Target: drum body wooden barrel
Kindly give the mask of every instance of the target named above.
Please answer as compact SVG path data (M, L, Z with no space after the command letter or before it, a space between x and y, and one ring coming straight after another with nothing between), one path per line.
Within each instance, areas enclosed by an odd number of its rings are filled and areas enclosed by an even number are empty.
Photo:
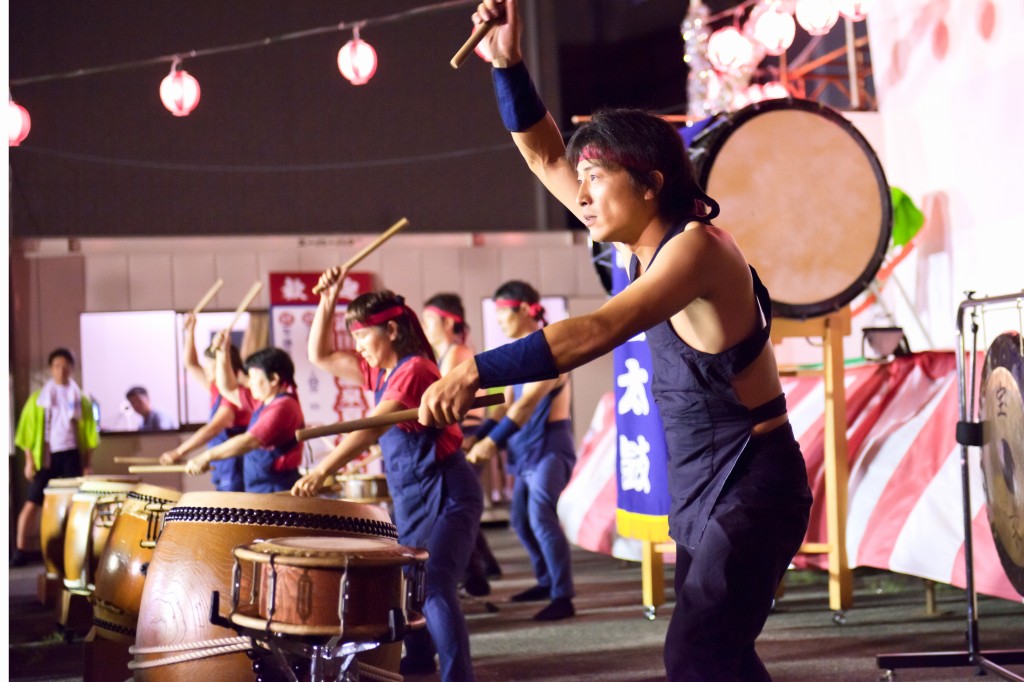
M424 585L423 581L427 552L377 539L337 537L294 537L262 542L234 549L240 583L249 587L233 595L232 621L242 626L293 636L340 636L342 642L384 642L401 640L405 627L418 628L425 624L422 612ZM392 633L390 623L396 623L402 629Z
M74 495L78 490L79 478L65 478L63 479L51 479L44 491L40 530L40 541L47 578L63 580L64 570L64 547L67 516Z
M226 617L230 604L235 548L266 539L313 535L375 538L391 542L397 542L397 531L385 512L377 507L321 498L300 498L277 494L203 492L184 494L176 506L166 514L163 528L146 577L137 629L135 665L149 666L167 655L146 651L163 646L189 644L236 636L235 631L210 623L211 594L215 591L220 593L222 601L221 612ZM135 680L254 680L250 661L244 652L135 669Z
M133 480L83 480L73 497L67 516L64 549L64 583L67 590L77 594L91 594L99 560L120 506L137 482L137 478Z
M145 579L165 513L177 503L182 493L176 490L140 483L128 493L115 520L98 563L93 594L94 623L97 637L110 640L133 643Z

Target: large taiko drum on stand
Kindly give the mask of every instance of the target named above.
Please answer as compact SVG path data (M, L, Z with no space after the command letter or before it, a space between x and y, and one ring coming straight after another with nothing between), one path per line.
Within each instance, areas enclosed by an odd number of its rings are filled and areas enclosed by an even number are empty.
M694 138L689 150L701 187L721 206L721 215L712 222L730 232L769 290L776 315L800 319L828 314L845 306L868 287L882 263L892 232L891 194L879 160L863 136L842 116L825 106L805 100L784 99L758 103L719 118Z
M163 522L164 514L175 505L182 495L181 491L140 483L128 493L115 520L98 563L92 599L95 631L99 638L131 644L135 641L136 625L146 576Z
M92 593L98 563L121 505L138 481L138 477L130 476L119 477L111 476L104 480L88 479L82 480L77 491L73 496L67 517L64 548L64 584L66 589L74 594L88 595Z
M982 390L980 394L980 408L983 437L981 464L989 520L998 556L1009 580L1018 593L1024 596L1024 397L1024 343L1019 332L1006 332L998 336L988 349L982 374Z
M64 574L64 549L67 515L74 495L78 490L79 478L62 478L60 479L51 479L44 491L40 529L40 538L44 564L47 578L62 581Z
M368 538L397 544L397 531L384 510L377 507L321 498L299 498L281 494L203 492L183 494L177 505L165 515L164 526L147 573L138 620L134 663L136 680L254 680L251 662L243 652L161 664L161 659L175 654L154 652L176 646L196 647L207 641L237 636L233 630L210 623L211 596L216 590L222 596L225 611L233 588L234 548L259 541L298 536L322 536Z

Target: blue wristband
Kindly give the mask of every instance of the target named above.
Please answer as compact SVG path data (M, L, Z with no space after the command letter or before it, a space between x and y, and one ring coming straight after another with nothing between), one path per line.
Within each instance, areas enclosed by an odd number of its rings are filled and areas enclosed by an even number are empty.
M509 438L519 431L521 427L508 417L506 415L490 433L489 437L495 442L498 447L504 447Z
M542 330L538 330L525 337L495 349L478 354L475 357L481 388L512 385L557 378L560 373L556 365L549 345Z
M487 436L498 423L495 419L488 418L471 434L480 441Z
M512 132L522 132L540 121L548 112L538 94L524 62L520 62L505 68L492 68L492 78L499 111L506 129Z

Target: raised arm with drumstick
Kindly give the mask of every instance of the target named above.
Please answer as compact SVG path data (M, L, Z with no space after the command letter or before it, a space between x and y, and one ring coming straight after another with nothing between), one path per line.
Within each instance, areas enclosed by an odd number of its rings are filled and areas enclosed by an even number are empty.
M676 603L666 637L665 660L669 680L739 679L756 681L771 680L753 645L772 606L775 591L804 536L811 502L804 462L789 423L770 338L771 299L730 235L712 224L720 208L699 186L678 132L662 119L639 110L603 110L575 131L567 147L537 93L522 58L517 0L484 0L473 22L497 24L487 36L494 59L492 73L501 116L527 163L548 190L581 220L596 241L619 242L632 254L631 284L593 313L563 320L459 366L425 393L420 416L422 424L446 424L458 419L478 388L552 379L643 333L654 359L652 389L663 421L668 452L668 471L651 471L652 476L667 476L671 497L669 532L677 544Z
M468 634L456 588L465 570L483 509L482 493L477 478L461 450L462 433L458 427L426 428L413 421L394 426L372 427L346 434L336 447L294 486L293 494L305 496L317 494L328 477L365 450L374 440L380 443L400 544L428 549L430 557L426 565L426 598L423 609L428 631L412 632L405 637L406 656L401 663L402 675L435 671L434 653L439 653L442 681L457 682L474 680ZM351 302L346 312L346 324L354 340L358 354L335 349L333 318L341 275L328 270L320 281L324 286L312 326L309 344L310 360L336 376L352 379L375 393L375 406L370 420L418 407L424 390L440 376L434 356L416 316L401 297L387 290L363 295Z
M215 362L200 363L195 341L196 315L188 312L184 322L183 357L186 370L190 376L210 393L210 416L208 421L176 447L163 453L158 461L164 466L178 463L186 454L203 445L216 446L244 432L251 417L251 412L244 407L223 398L217 388ZM211 461L212 479L217 491L244 492L243 461L238 457ZM236 380L236 384L240 384L244 369L239 352L233 344L229 344L227 353L223 354Z

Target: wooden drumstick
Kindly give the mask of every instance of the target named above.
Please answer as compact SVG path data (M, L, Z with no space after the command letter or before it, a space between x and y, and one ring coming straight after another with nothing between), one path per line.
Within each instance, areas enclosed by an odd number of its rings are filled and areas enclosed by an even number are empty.
M234 328L241 316L243 314L259 292L262 287L262 281L256 281L252 286L244 298L235 311L235 315L230 324L226 329L230 333Z
M114 463L125 464L137 464L141 465L150 464L159 464L159 457L141 457L127 456L125 457L114 457Z
M192 310L192 315L198 315L212 299L224 284L224 280L219 278L204 295Z
M491 21L476 25L470 37L456 53L450 61L451 68L458 69L494 25Z
M348 433L360 430L385 426L391 426L403 422L416 420L418 416L418 408L413 408L392 413L380 415L328 425L303 429L296 431L296 440L303 441L325 436ZM470 408L473 409L498 405L504 403L504 396L501 392L475 398Z
M172 465L133 465L128 467L129 473L133 474L138 473L182 473L188 470L188 464L174 464Z
M379 247L396 233L408 226L409 221L403 217L356 254L345 262L341 267L343 268L350 269ZM320 286L319 283L313 289L313 294L319 294L326 288Z

